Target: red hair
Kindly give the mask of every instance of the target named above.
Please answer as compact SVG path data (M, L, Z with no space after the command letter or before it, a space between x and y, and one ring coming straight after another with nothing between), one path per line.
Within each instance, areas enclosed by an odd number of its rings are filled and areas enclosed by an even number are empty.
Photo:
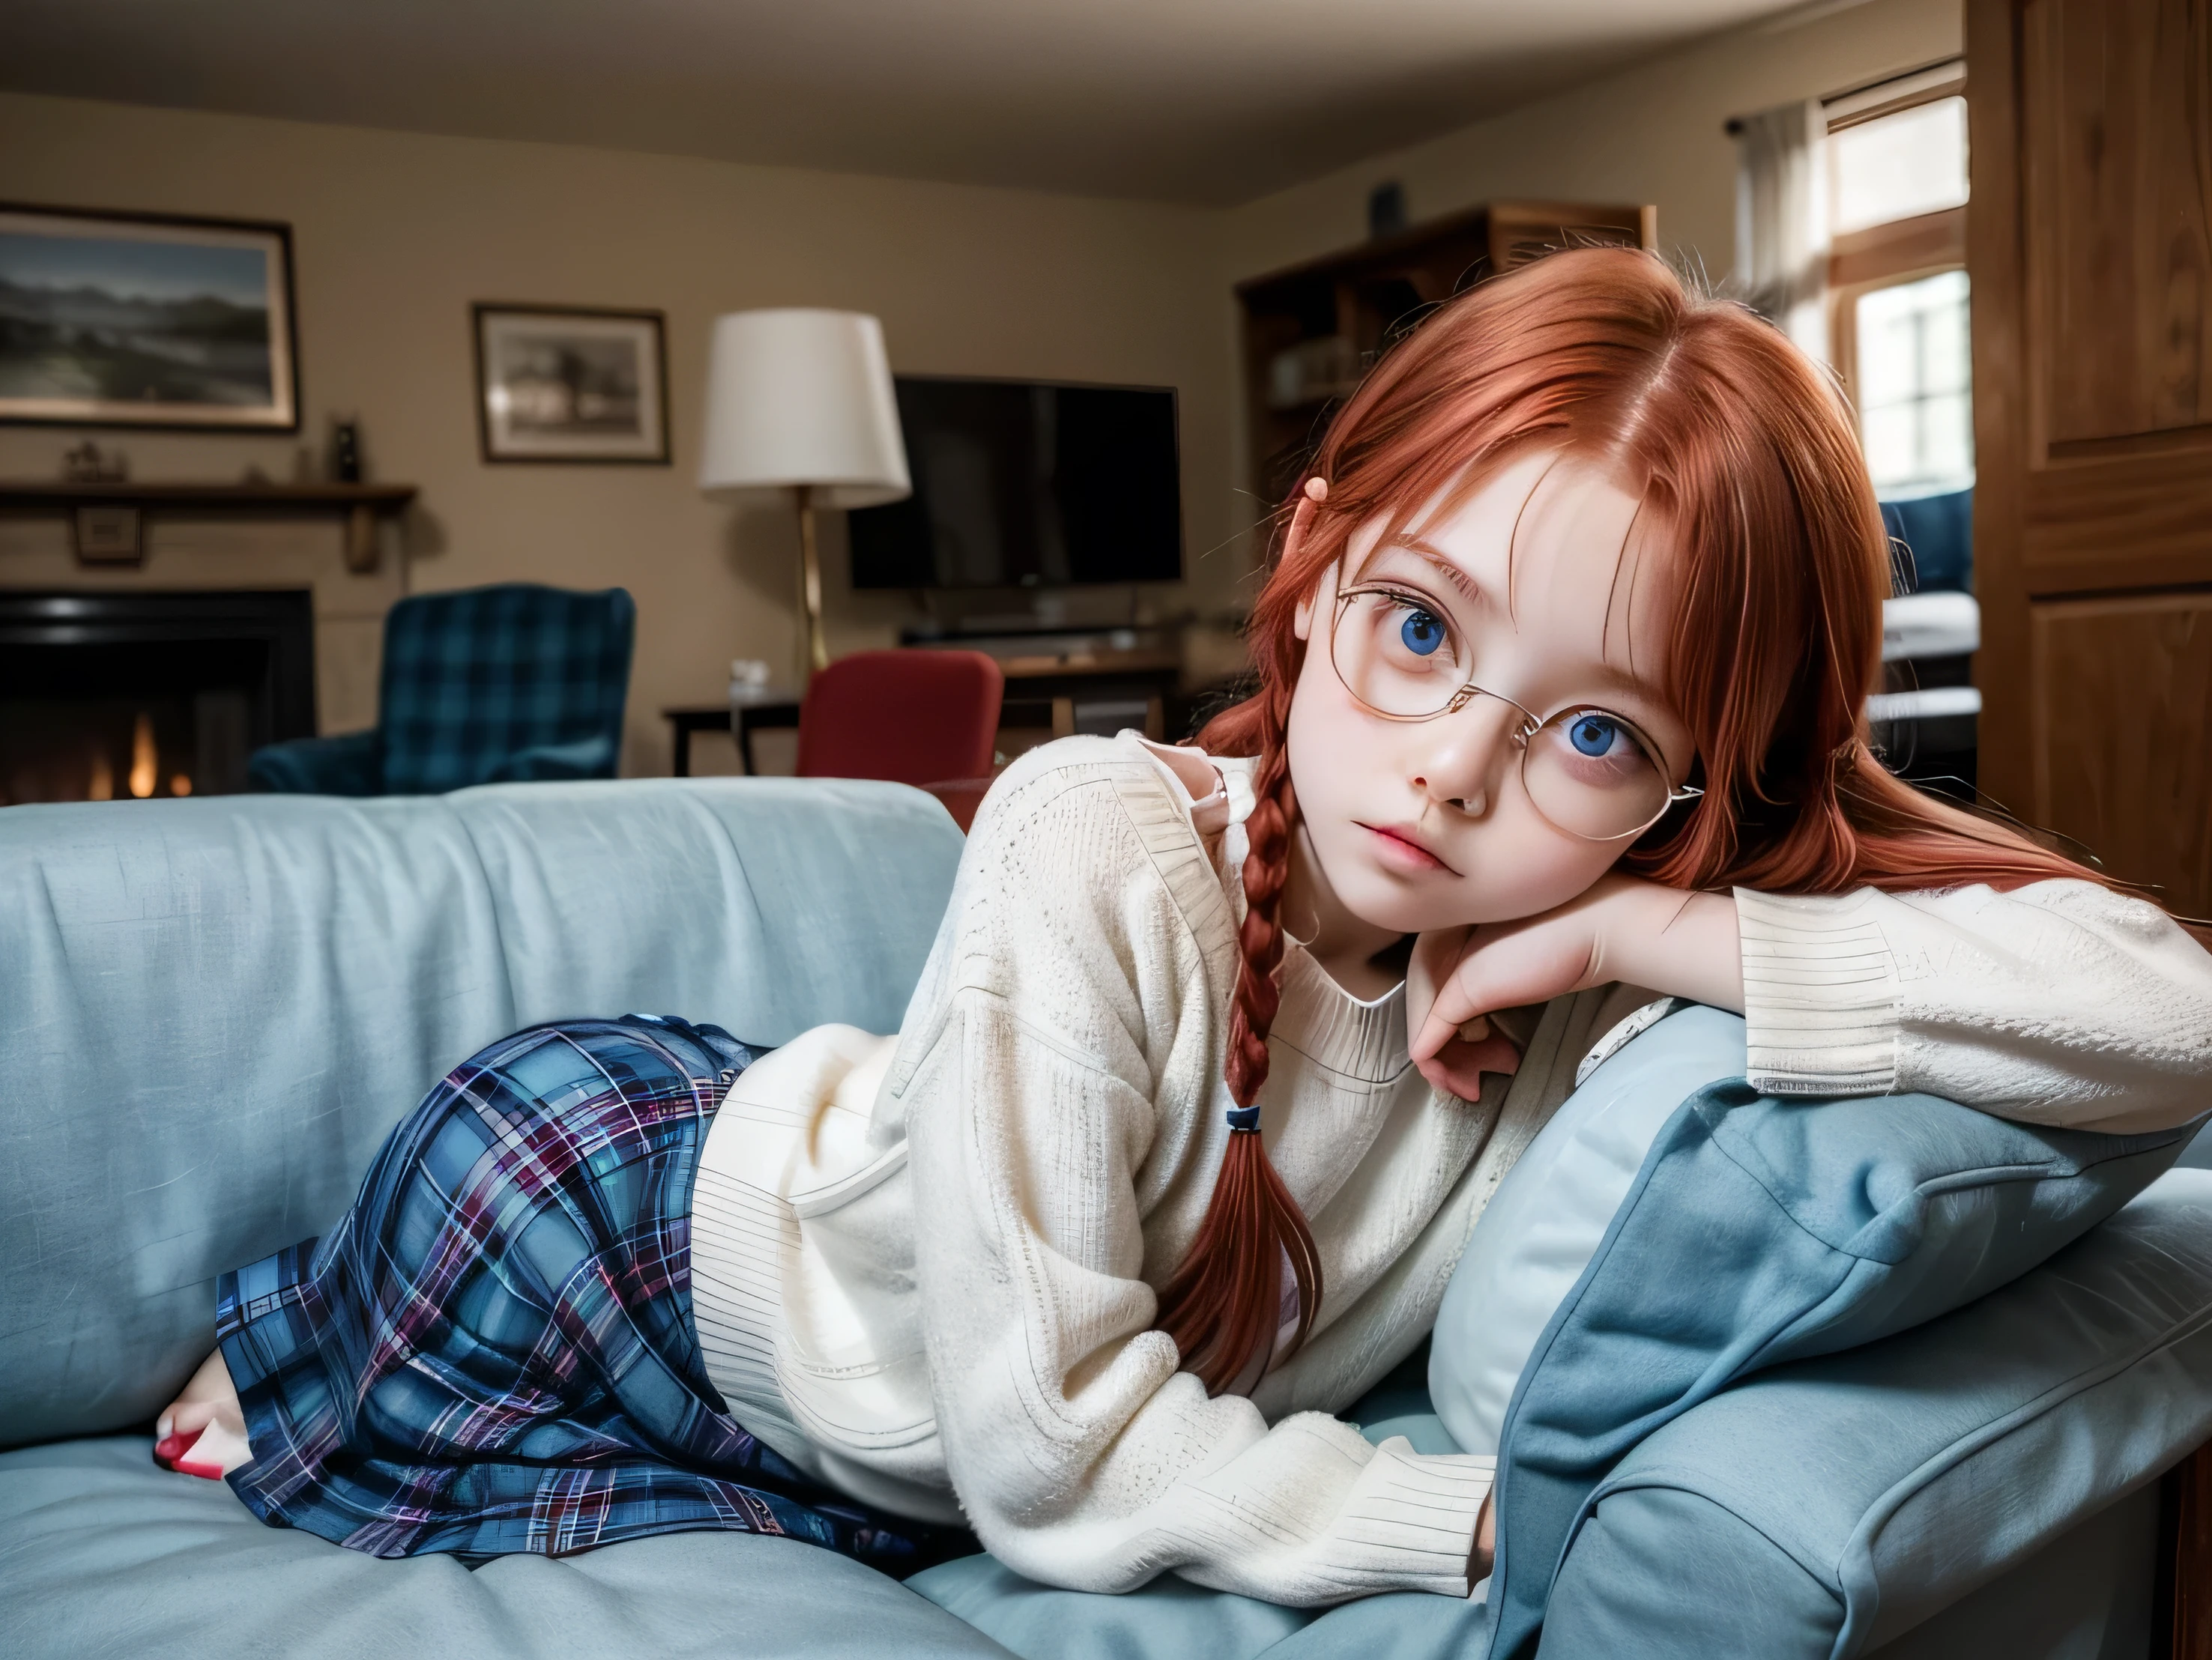
M1279 548L1249 628L1259 690L1208 724L1197 740L1210 753L1258 757L1243 884L1248 903L1225 1071L1235 1100L1249 1106L1265 1080L1283 934L1277 913L1295 814L1284 736L1304 652L1293 621L1358 528L1380 517L1401 530L1430 502L1460 500L1511 458L1537 447L1594 462L1639 496L1669 550L1674 645L1662 685L1694 736L1705 796L1636 842L1624 868L1676 888L1833 893L1860 886L1906 891L1981 881L2005 888L2057 876L2102 878L2006 829L1927 797L1887 772L1869 748L1863 706L1880 673L1881 603L1891 590L1888 543L1848 409L1827 379L1776 330L1736 304L1694 294L1655 256L1619 248L1560 252L1469 291L1434 314L1378 365L1331 423L1311 469L1328 487L1295 547ZM1277 1324L1279 1263L1286 1252L1297 1279L1302 1341L1320 1301L1320 1269L1310 1228L1252 1133L1234 1133L1199 1236L1162 1293L1159 1320L1190 1369L1218 1391L1264 1356Z

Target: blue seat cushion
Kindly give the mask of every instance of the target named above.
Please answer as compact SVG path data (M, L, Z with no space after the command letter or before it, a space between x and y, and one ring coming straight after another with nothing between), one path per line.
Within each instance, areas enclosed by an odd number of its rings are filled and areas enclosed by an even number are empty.
M885 1655L943 1660L1008 1660L1002 1646L878 1572L829 1550L787 1539L705 1531L640 1540L559 1559L504 1556L472 1571L448 1554L383 1560L292 1530L265 1527L224 1486L157 1469L144 1436L64 1442L0 1455L0 1651L14 1660L72 1660L97 1654L142 1660L209 1660L214 1656L313 1656L317 1660L381 1660L417 1655L520 1660L556 1655L641 1660L875 1660Z
M1451 1660L1479 1652L1489 1633L1487 1605L1420 1592L1382 1596L1326 1610L1285 1608L1164 1575L1137 1591L1115 1596L1069 1590L1028 1581L985 1554L941 1564L907 1580L908 1586L973 1624L1024 1660L1251 1660L1264 1654L1270 1660ZM1419 1452L1458 1451L1427 1405L1424 1348L1346 1414L1374 1443L1403 1434Z

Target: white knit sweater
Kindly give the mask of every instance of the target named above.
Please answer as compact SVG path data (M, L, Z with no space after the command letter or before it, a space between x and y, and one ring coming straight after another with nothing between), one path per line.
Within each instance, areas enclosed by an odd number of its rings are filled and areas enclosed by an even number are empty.
M1462 1244L1498 1181L1567 1093L1591 1044L1649 995L1616 987L1560 998L1543 1009L1512 1085L1473 1106L1431 1091L1408 1063L1401 989L1360 1003L1294 947L1287 952L1262 1120L1271 1158L1311 1222L1326 1281L1312 1339L1243 1396L1209 1397L1153 1324L1160 1287L1195 1235L1227 1138L1223 1064L1249 764L1219 760L1224 789L1198 803L1149 746L1127 736L1052 743L1009 768L976 816L947 916L896 1039L830 1027L807 1033L744 1072L716 1118L702 1158L693 1210L693 1305L709 1372L735 1418L797 1463L860 1499L926 1519L965 1519L1008 1566L1046 1584L1118 1592L1170 1569L1198 1583L1297 1606L1410 1587L1460 1595L1491 1459L1416 1455L1401 1438L1376 1447L1335 1418L1427 1331ZM2154 908L2081 882L2049 881L2013 892L1789 900L1739 891L1753 1081L1768 1091L1840 1094L1922 1089L2014 1118L2117 1130L2183 1123L2212 1103L2212 960Z

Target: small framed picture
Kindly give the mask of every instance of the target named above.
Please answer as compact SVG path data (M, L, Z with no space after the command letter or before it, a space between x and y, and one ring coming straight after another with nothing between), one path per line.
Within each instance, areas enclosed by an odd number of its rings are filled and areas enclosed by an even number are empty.
M0 421L27 423L253 431L296 431L301 418L289 226L0 203Z
M659 313L479 302L473 307L482 453L485 462L625 463L665 465L670 463L663 316Z

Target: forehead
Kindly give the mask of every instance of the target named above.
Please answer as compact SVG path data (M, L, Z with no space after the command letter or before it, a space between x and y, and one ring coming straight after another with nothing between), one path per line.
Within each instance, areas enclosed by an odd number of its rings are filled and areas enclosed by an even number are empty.
M1525 453L1482 480L1443 488L1411 515L1402 531L1391 539L1426 557L1447 563L1515 607L1553 588L1579 588L1595 576L1607 589L1657 579L1668 562L1665 536L1657 520L1612 470L1583 457L1542 451ZM1389 520L1378 515L1353 536L1351 550L1356 560L1381 550Z
M1519 456L1482 480L1446 488L1412 515L1402 531L1389 537L1389 518L1379 517L1362 527L1349 547L1353 570L1406 572L1413 560L1429 565L1459 603L1475 606L1486 627L1505 629L1552 664L1570 655L1654 680L1661 677L1670 609L1667 585L1670 546L1660 522L1608 468L1579 457L1540 450Z

